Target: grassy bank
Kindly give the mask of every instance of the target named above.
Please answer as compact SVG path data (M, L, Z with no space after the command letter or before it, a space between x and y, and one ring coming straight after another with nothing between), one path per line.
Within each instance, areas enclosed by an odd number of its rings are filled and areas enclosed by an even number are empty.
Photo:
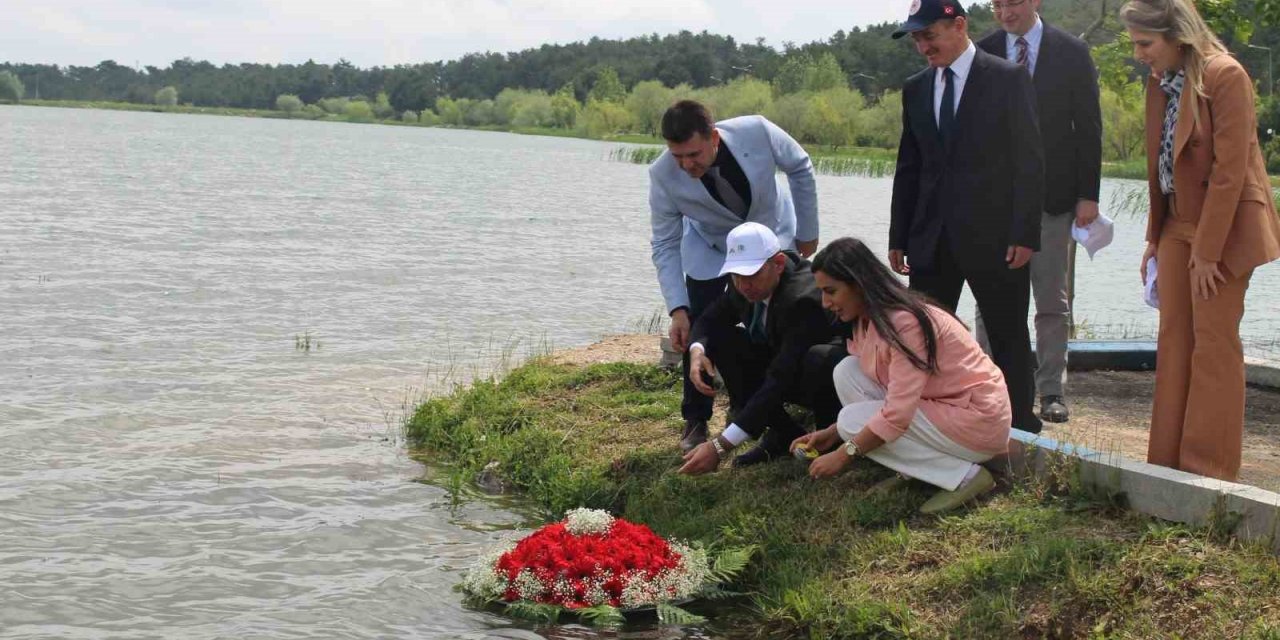
M498 381L482 381L422 404L407 425L407 436L429 464L445 459L468 478L488 465L553 517L576 506L602 507L653 527L660 534L694 540L760 545L762 550L737 585L750 593L754 621L742 634L764 637L932 638L1085 637L1280 638L1280 563L1262 549L1242 546L1208 531L1195 531L1123 512L1113 499L1096 499L1070 489L1054 492L1041 485L1014 487L974 508L938 520L914 512L932 491L923 486L872 498L862 491L888 472L865 462L835 481L810 482L801 464L790 460L697 478L674 475L679 409L678 375L651 366L615 363L585 367L534 360Z

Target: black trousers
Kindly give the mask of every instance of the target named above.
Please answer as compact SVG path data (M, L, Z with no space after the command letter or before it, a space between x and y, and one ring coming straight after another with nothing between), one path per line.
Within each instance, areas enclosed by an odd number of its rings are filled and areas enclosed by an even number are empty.
M813 412L817 426L822 429L835 422L841 407L834 385L833 376L834 367L847 355L844 343L840 341L813 345L803 357L800 374L789 381L783 392L782 402L771 408L766 422L775 439L782 438L785 443L803 434L802 430L784 410L783 401L806 407ZM717 329L708 337L707 354L720 373L729 396L731 412L736 416L765 382L767 371L775 356L767 345L753 343L741 326Z
M1042 424L1035 411L1035 359L1031 348L1028 318L1030 295L1030 268L1010 269L1002 265L976 270L962 268L955 259L944 236L940 239L934 263L929 269L911 269L910 288L932 297L936 302L954 313L964 285L967 281L977 304L987 331L993 359L1005 377L1012 409L1013 427L1032 433L1040 433Z
M696 280L686 276L686 287L690 303L688 311L691 326L703 312L727 290L730 276L724 276L711 280ZM690 359L687 348L682 356L683 390L681 413L684 420L709 420L713 412L713 399L702 394L693 385L689 377Z

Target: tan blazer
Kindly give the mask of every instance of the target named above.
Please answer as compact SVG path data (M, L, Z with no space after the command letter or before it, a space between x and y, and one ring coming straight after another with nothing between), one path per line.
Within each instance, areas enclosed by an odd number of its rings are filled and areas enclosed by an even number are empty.
M1223 263L1232 274L1239 276L1260 265L1280 258L1280 225L1258 139L1253 86L1243 67L1231 55L1217 55L1208 61L1202 81L1207 98L1197 96L1188 82L1181 96L1174 148L1174 181L1179 216L1197 222L1192 252L1200 260ZM1160 188L1158 176L1158 154L1167 98L1157 78L1148 78L1146 97L1146 142L1150 206L1147 241L1157 242L1167 215L1167 201ZM1199 111L1199 123L1193 115L1192 106Z

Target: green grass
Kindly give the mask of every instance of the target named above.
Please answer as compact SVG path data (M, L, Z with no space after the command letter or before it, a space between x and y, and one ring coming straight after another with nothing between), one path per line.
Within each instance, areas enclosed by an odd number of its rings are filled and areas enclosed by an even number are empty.
M472 476L490 462L551 519L578 505L606 509L651 526L662 535L734 545L757 544L762 551L734 585L750 593L750 619L742 632L761 637L838 638L994 638L1017 637L1115 638L1280 638L1280 562L1266 551L1213 534L1134 515L1079 490L1055 491L1038 484L1010 487L976 507L938 519L915 513L932 490L916 485L893 494L867 497L862 492L888 472L867 461L833 481L811 482L800 462L788 461L694 478L674 474L680 421L678 375L654 367L619 363L577 367L535 359L498 380L484 380L421 404L406 426L407 441L430 463L446 460Z

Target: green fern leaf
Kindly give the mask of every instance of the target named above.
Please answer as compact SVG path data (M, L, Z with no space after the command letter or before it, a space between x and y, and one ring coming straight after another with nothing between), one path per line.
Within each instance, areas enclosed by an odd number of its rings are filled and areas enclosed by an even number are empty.
M575 611L583 620L594 626L603 627L613 627L620 626L626 621L623 615L618 609L606 604L602 604L594 607L579 609Z
M508 605L507 612L513 616L529 620L552 624L558 621L559 616L561 612L561 608L556 606L538 603L518 601Z
M755 545L726 549L717 556L710 572L714 580L718 583L722 583L730 581L747 566L757 549Z
M659 621L664 624L687 625L700 624L706 622L706 618L689 612L683 609L673 605L665 603L661 603L656 606Z

